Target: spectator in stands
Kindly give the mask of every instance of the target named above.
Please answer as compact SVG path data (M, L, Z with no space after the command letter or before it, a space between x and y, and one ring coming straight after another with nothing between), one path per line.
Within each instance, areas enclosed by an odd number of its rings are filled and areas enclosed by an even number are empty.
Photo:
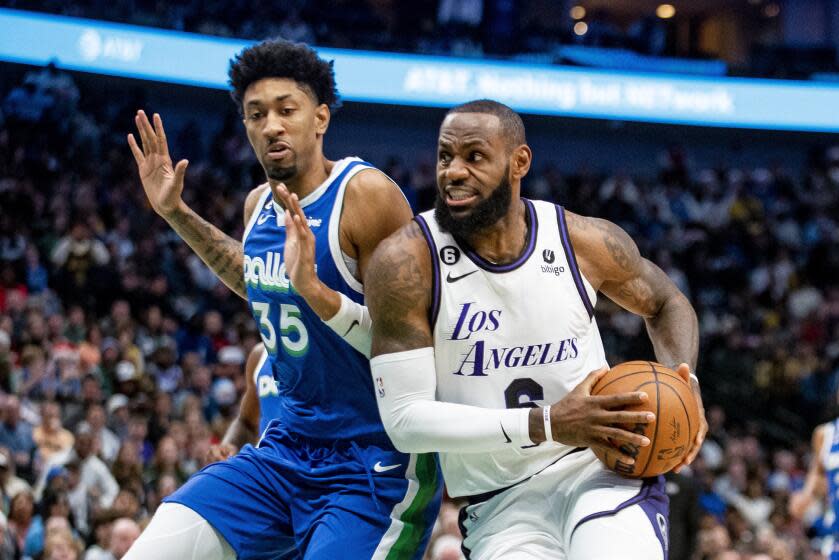
M31 492L32 490L29 484L24 480L16 475L15 469L15 465L11 458L13 453L6 448L0 446L0 491L4 498L0 511L8 511L9 500L21 492Z
M61 529L69 531L74 527L71 518L72 514L67 496L65 492L51 489L45 492L40 502L39 513L33 517L25 539L23 550L24 556L37 557L43 552L46 535L52 530Z
M120 444L119 438L110 430L106 427L106 413L104 407L96 401L87 405L87 410L85 421L79 424L77 430L82 430L89 429L99 442L99 453L104 461L109 464L113 463L119 450Z
M110 255L104 243L93 236L87 223L81 220L76 220L72 225L68 234L60 239L52 251L51 260L56 269L57 278L56 287L63 301L70 303L80 303L88 307L92 302L91 298L97 291L102 289L105 281L102 269L110 260Z
M8 529L14 540L15 550L19 553L23 551L26 538L35 515L35 502L32 494L24 491L19 493L11 499L8 517Z
M31 465L31 460L35 445L32 434L32 426L26 421L21 419L20 412L20 399L15 395L8 395L2 402L2 423L0 423L0 445L11 451L15 468L21 473L28 473Z
M42 560L80 560L83 548L81 544L73 535L71 531L61 528L49 531L45 540L45 545Z
M33 440L37 448L38 455L43 464L49 463L52 457L57 454L68 451L73 445L75 439L72 433L63 427L61 423L61 409L59 404L53 401L45 401L41 407L41 424L33 430Z
M120 560L139 536L141 531L139 525L131 519L127 518L119 518L113 524L110 539L109 551L114 560Z

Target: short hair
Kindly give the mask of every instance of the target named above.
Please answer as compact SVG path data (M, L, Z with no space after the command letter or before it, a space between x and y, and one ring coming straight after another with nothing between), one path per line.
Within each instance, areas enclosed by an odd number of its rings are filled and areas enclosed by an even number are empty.
M263 41L245 49L230 61L229 82L232 89L231 96L241 111L245 92L252 83L265 78L288 78L307 88L315 98L318 104L325 104L333 111L340 107L340 101L335 82L333 62L321 59L314 50L305 44L278 39Z
M520 116L508 106L499 102L488 99L481 99L467 102L456 106L448 110L447 115L457 113L482 113L494 115L499 118L502 131L509 146L518 146L526 143L526 138L524 125Z

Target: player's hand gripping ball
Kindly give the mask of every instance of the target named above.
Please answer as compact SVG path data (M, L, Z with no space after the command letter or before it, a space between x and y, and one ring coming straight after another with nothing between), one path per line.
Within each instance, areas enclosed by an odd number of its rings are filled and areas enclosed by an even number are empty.
M602 395L642 391L649 395L647 403L626 408L633 411L650 411L656 414L656 420L648 424L638 424L634 426L621 425L622 429L645 435L650 441L650 446L638 447L627 443L622 445L621 452L636 458L633 466L619 460L616 453L595 451L596 455L606 466L624 476L635 478L651 477L668 472L680 463L688 452L699 428L699 411L690 384L673 370L656 362L632 361L620 364L610 369L593 387L591 395Z

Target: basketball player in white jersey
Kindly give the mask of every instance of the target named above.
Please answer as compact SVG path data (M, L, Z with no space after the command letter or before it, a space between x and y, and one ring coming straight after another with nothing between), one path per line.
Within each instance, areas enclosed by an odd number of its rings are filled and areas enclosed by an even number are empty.
M698 323L691 305L659 267L641 257L635 244L623 230L608 221L576 215L552 203L520 198L521 180L529 170L532 158L520 116L502 104L484 99L453 108L446 116L439 132L437 169L438 197L435 210L423 213L378 247L365 274L366 298L373 322L372 373L384 426L397 448L406 452L438 451L448 493L469 503L461 512L465 554L478 559L653 560L667 558L667 500L661 477L647 480L626 479L602 466L590 449L608 445L607 438L621 446L622 461L633 464L633 449L650 444L646 437L615 425L643 426L655 417L652 413L621 410L646 399L641 392L592 397L589 390L608 368L593 311L598 291L645 319L658 361L676 368L691 383L702 411L698 382L690 372L697 360ZM684 463L694 458L708 428L702 415L702 427Z

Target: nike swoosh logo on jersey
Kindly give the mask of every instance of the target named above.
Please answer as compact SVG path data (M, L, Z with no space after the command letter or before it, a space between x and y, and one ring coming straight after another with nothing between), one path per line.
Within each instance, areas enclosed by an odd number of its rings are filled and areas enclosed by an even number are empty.
M450 272L448 274L446 278L447 282L449 283L453 283L458 281L477 272L477 270L473 270L473 271L467 273L459 276L453 277Z
M390 465L386 466L382 466L380 461L374 465L373 470L378 473L386 472L392 470L401 466L401 464Z
M257 221L257 225L261 225L267 221L270 217L270 214L263 214L262 216L261 214Z
M344 337L345 338L353 328L359 324L359 322L358 320L354 320L351 324L350 326L342 337Z
M502 432L505 438L506 438L506 442L504 443L511 443L512 441L509 437L505 430L503 426L503 424L500 424Z

